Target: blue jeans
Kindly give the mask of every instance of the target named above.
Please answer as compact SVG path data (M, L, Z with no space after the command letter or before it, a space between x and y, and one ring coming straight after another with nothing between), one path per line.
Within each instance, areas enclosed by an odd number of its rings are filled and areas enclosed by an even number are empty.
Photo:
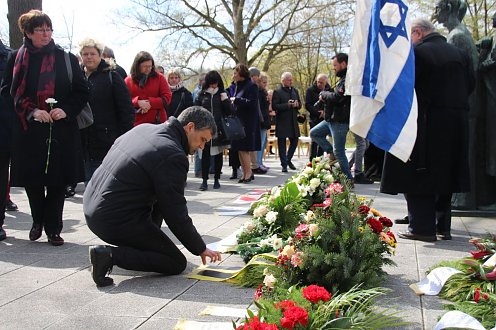
M356 149L354 153L354 172L355 176L359 174L363 173L363 164L364 154L366 150L368 145L368 141L360 136L354 133L353 133L356 145Z
M200 157L200 152L203 152L200 150L196 150L195 154L194 167L194 173L197 174L201 174L202 172L202 163Z
M345 123L331 122L330 125L333 138L334 146L333 144L334 150L334 154L340 166L342 172L346 175L348 179L352 180L353 178L350 170L348 161L346 156L345 149L346 139L349 128L349 123Z
M298 140L297 136L293 138L278 138L278 145L279 155L282 168L286 168L288 164L291 160L297 148ZM286 139L289 139L290 143L288 150L286 152Z
M261 146L261 150L258 151L257 156L258 166L263 166L263 155L264 155L267 143L267 129L261 128L260 132L261 136L261 141L262 145Z
M310 136L312 140L313 141L317 143L322 150L328 153L334 152L333 151L333 147L330 143L327 138L328 135L332 135L330 122L323 120L315 126L310 130Z

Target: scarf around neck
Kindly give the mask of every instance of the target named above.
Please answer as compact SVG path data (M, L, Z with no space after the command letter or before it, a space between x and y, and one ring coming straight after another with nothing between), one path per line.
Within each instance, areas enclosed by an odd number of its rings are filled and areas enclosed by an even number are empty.
M18 51L14 63L12 83L10 93L14 100L15 111L17 112L24 130L27 130L27 117L36 109L48 110L49 108L45 101L48 98L54 97L55 87L55 55L54 51L56 47L53 38L49 44L41 48L34 47L30 39L24 37L24 42ZM36 91L36 99L34 100L29 96L25 95L27 83L27 76L30 63L30 56L35 54L42 54L42 60L38 77L38 85Z
M183 83L181 80L177 85L173 86L175 85L169 85L171 92L174 92L182 88L183 87Z

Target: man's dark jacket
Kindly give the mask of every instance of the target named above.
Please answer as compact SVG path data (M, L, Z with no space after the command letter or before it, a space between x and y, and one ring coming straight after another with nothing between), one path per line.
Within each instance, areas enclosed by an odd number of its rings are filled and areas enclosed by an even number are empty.
M316 81L313 85L308 88L305 95L305 109L309 112L310 116L310 123L313 127L324 119L320 117L320 112L318 111L324 110L323 104L318 108L313 105L319 100L319 96L322 91L318 89ZM332 91L332 90L329 84L326 84L323 91Z
M330 91L325 91L321 93L323 99L325 103L325 120L328 121L340 123L349 123L350 114L351 96L345 94L345 83L347 70L346 68L335 74L340 78L336 84L334 90Z
M298 111L302 106L299 94L297 89L293 87L284 87L282 86L273 92L272 103L272 107L276 113L276 136L279 138L296 138L300 136L299 126L297 119ZM300 105L297 107L289 107L288 100L297 100Z
M405 163L388 153L385 162L381 185L381 193L417 193L442 194L465 191L469 188L468 159L468 97L473 89L475 82L471 60L467 53L452 45L447 43L445 38L436 32L425 37L423 41L414 47L415 57L415 88L418 104L417 137L412 154L409 161Z
M171 231L192 254L199 255L206 249L205 243L194 226L188 212L184 191L185 183L189 167L188 158L189 144L184 129L176 118L172 117L166 123L158 125L146 124L140 125L118 138L88 184L84 194L84 213L89 226L109 230L116 228L125 223L134 222L138 223L152 222L151 214L154 207L159 207L162 212L165 221Z

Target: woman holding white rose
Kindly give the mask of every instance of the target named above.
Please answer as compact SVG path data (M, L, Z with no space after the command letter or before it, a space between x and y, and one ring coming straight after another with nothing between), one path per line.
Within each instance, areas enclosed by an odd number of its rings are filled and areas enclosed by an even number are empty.
M52 38L52 23L49 16L38 10L32 10L20 16L17 24L24 35L24 42L20 49L13 53L8 61L1 87L1 95L15 111L18 119L14 131L11 170L11 185L25 187L31 209L33 224L28 238L33 241L40 238L44 229L51 244L55 246L61 245L65 242L60 235L63 226L62 220L65 186L73 182L84 181L84 175L79 131L76 118L88 100L88 89L86 81L74 55L70 54L68 58L70 63L66 63L66 56L62 48L56 45ZM66 69L69 64L72 69L72 82Z

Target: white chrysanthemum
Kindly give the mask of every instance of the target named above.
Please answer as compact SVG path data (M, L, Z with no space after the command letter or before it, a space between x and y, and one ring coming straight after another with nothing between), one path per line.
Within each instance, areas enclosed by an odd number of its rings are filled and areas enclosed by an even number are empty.
M320 187L321 182L319 178L312 178L310 181L310 186L312 189L316 189L319 185Z
M314 172L313 168L309 167L306 167L303 172L304 174L309 175L313 173Z
M253 215L254 217L259 218L264 216L268 213L269 209L267 205L260 205L254 210Z
M271 274L267 275L266 275L263 281L264 285L270 288L274 288L275 284L277 281L276 277Z
M271 224L275 222L277 219L278 212L273 211L269 211L266 215L265 218L267 222L267 223Z

